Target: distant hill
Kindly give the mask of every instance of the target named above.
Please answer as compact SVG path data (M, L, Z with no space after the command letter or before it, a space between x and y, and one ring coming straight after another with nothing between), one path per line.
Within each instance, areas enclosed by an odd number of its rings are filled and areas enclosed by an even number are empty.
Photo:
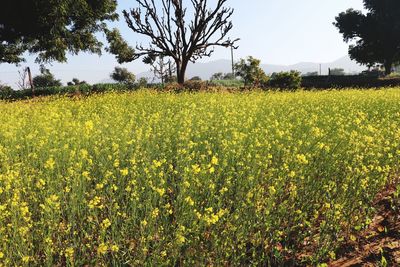
M189 78L196 76L200 76L202 79L206 80L210 78L213 74L217 72L221 72L226 73L231 72L231 60L220 59L222 60L218 60L205 63L191 63L188 67L186 76ZM282 65L262 64L261 66L266 73L270 74L274 72L286 71L295 70L299 71L304 74L308 72L319 72L320 63L306 62L302 62L292 65ZM347 55L332 62L326 63L321 64L321 68L322 74L328 74L328 68L343 68L346 73L359 73L367 68L362 66L351 60ZM148 71L149 72L144 72L137 75L138 78L145 77L150 79L150 81L154 77L152 72Z

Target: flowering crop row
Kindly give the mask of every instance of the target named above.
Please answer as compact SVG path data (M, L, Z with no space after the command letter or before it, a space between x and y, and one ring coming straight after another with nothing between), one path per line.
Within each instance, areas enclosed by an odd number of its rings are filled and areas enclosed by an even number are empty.
M400 154L400 89L373 91L265 93L226 94L222 93L170 94L144 91L124 94L110 93L82 99L48 98L9 103L0 102L0 266L47 266L60 265L77 266L128 265L133 266L276 265L295 258L312 264L335 257L336 248L368 225L374 213L372 203L376 195L398 175Z

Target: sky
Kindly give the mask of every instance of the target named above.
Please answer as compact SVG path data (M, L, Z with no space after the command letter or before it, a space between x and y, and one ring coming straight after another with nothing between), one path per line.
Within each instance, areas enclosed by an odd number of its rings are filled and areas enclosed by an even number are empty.
M231 39L238 38L242 39L238 43L239 47L235 52L235 59L246 57L250 55L260 59L265 64L289 65L301 62L308 62L325 63L333 61L346 55L348 50L348 45L343 40L337 29L332 24L339 13L350 8L362 10L362 0L243 0L228 0L227 4L235 9L232 19L234 26L230 33ZM91 83L96 83L109 78L109 75L118 64L113 55L103 52L102 56L81 53L77 55L69 55L67 63L52 63L47 66L56 77L65 83L75 77L81 80L85 80ZM0 64L0 82L16 87L18 79L18 71L29 65L34 75L38 74L39 66L34 63L35 55L26 55L26 61L17 66L8 64ZM118 22L113 22L108 26L118 28L128 43L134 46L138 43L146 44L148 40L130 31L122 17ZM225 48L217 48L211 57L199 61L204 62L230 58L230 50ZM149 70L149 66L139 60L122 65L137 74ZM136 0L118 0L118 13L122 15L122 11L137 6ZM104 36L99 33L99 39L105 41ZM188 4L191 0L183 0ZM215 4L215 0L209 2Z

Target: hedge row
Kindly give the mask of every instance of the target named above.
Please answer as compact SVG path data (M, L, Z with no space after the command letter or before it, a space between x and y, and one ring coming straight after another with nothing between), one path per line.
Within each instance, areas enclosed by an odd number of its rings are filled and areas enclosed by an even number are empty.
M89 95L94 93L98 93L110 91L126 91L138 89L135 87L130 87L126 85L120 84L100 84L90 85L84 84L86 85L70 86L53 87L35 88L34 92L30 89L20 90L0 90L0 100L13 100L26 99L36 96L63 95Z
M302 88L315 88L319 89L338 88L352 88L356 87L363 88L389 87L400 86L400 78L381 78L373 77L358 75L353 75L349 76L310 76L302 78Z

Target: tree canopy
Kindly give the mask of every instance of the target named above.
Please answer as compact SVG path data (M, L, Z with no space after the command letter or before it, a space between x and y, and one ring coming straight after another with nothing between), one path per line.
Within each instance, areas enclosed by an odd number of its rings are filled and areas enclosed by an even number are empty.
M49 69L45 68L45 66L43 65L41 65L40 70L41 74L34 77L33 80L33 85L36 87L44 87L61 86L62 84L60 80L56 79Z
M239 62L235 64L236 75L242 78L246 86L254 86L256 87L263 86L268 82L268 77L264 71L260 66L261 61L251 56L250 56L246 59L240 59L240 61Z
M400 62L400 1L396 0L363 0L367 13L365 14L358 10L350 9L345 12L340 13L336 18L334 24L339 30L346 42L355 42L350 45L349 50L350 57L360 63L371 67L377 64L382 64L385 68L385 73L390 75L393 65Z
M111 21L115 20L119 17L115 12L117 4L116 0L11 0L4 0L1 5L0 12L0 63L18 63L24 60L23 53L27 51L36 54L38 62L56 61L65 62L67 52L74 54L82 51L100 54L101 52L102 43L96 38L95 33L106 30L106 21Z
M234 10L226 6L227 0L219 0L215 1L199 0L184 1L180 0L161 0L156 4L154 0L136 0L138 7L130 10L131 11L124 10L124 16L129 28L138 34L148 37L151 43L147 46L139 45L134 50L123 42L119 32L115 30L108 33L108 39L110 43L109 51L117 55L119 63L128 62L144 56L144 63L150 63L160 56L172 58L175 62L178 81L181 85L184 82L186 70L189 61L193 62L200 58L211 55L215 46L231 47L238 40L232 40L228 38L228 34L233 27L231 19Z
M110 75L111 78L115 81L119 83L122 83L131 86L133 85L136 79L135 75L128 70L128 69L120 67L115 67L113 72Z

